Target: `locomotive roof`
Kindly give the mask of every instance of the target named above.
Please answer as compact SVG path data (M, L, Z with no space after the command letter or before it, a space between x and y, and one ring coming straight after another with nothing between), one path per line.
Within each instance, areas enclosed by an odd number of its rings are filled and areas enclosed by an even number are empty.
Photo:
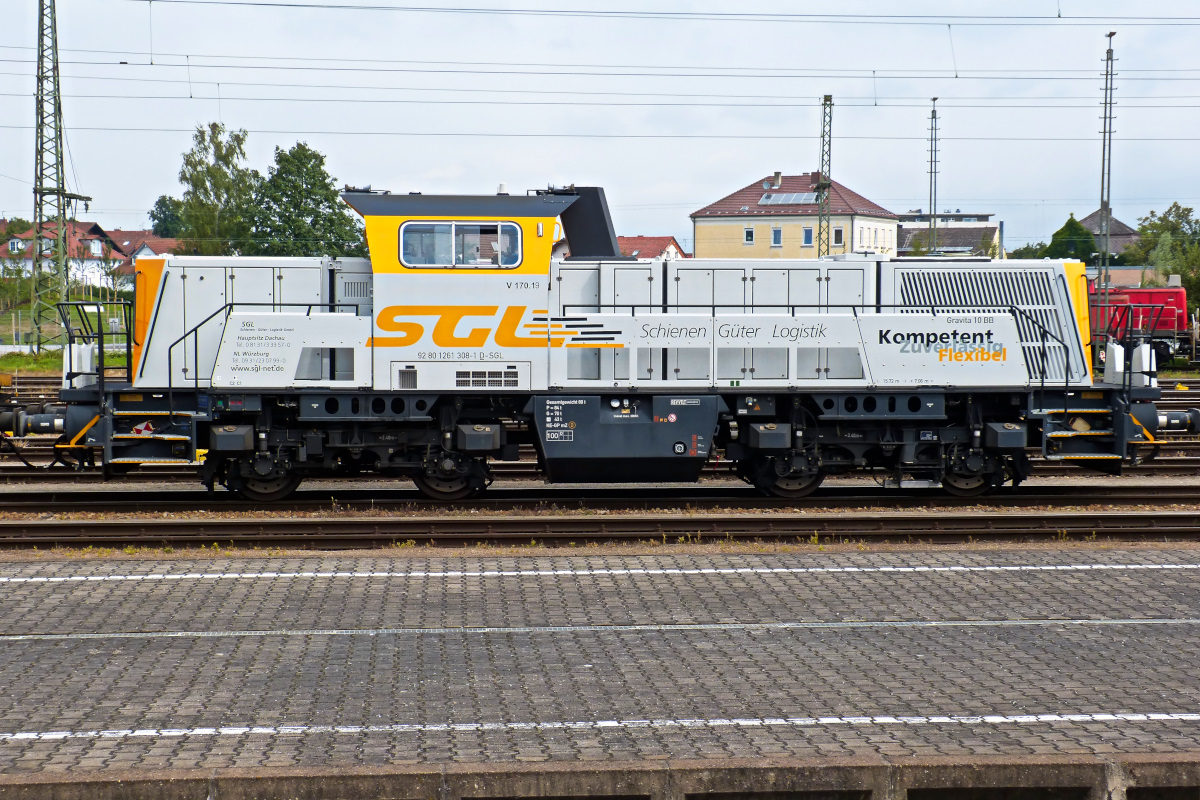
M448 195L402 194L387 194L360 192L345 192L340 197L362 216L426 216L510 218L557 217L580 198L574 195Z

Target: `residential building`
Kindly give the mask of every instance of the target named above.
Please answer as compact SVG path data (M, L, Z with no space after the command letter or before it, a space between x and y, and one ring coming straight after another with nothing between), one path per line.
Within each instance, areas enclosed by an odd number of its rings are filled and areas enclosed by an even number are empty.
M154 234L152 230L128 230L114 229L108 233L126 256L116 268L114 278L119 289L133 289L137 259L147 256L154 257L175 253L180 245L180 239L160 237Z
M816 258L818 233L817 172L788 176L775 172L691 214L694 228L695 256L699 258ZM894 254L897 240L897 215L833 180L829 196L830 224L830 254L859 253Z
M691 257L682 247L674 236L618 236L619 251L624 256L645 259L657 259L672 260ZM559 239L552 249L552 258L563 258L571 256L566 239Z
M127 258L107 233L96 223L71 220L66 223L65 235L67 248L68 264L72 280L92 285L108 285L112 279L113 269ZM5 255L10 259L20 261L23 274L31 274L35 232L31 230L8 238ZM47 237L43 239L43 248L52 248L53 240ZM56 223L50 223L46 230L52 235L56 230Z
M691 257L683 249L674 236L618 236L618 245L622 255L641 258L672 260Z
M1140 235L1137 230L1133 228L1112 216L1110 210L1108 215L1110 220L1109 231L1110 254L1115 255L1122 252L1131 245L1140 240ZM1102 215L1099 209L1078 221L1093 234L1098 249L1102 246L1101 231Z
M937 213L936 230L936 253L949 256L984 256L1002 259L1006 257L1003 242L1003 221L992 222L993 213L963 212L958 209L952 212L948 210ZM920 208L899 215L899 233L897 255L904 256L929 253L930 233L930 215Z
M138 258L144 256L154 257L175 253L180 245L180 239L156 236L152 230L128 230L114 229L108 232L110 236L131 263L135 263Z

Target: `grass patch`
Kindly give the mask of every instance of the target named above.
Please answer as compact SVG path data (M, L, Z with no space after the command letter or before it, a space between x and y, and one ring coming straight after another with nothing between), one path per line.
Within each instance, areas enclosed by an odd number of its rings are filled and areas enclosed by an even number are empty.
M0 354L0 372L13 373L23 375L62 375L63 356L61 350L44 350L41 354L21 353L10 353Z

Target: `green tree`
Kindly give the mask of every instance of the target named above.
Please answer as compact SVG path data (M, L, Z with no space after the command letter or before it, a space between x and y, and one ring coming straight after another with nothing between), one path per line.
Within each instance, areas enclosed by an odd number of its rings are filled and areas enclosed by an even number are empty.
M980 255L993 259L997 257L999 248L994 235L986 231L982 234L978 249Z
M153 233L157 236L168 238L178 238L183 231L183 202L176 198L165 195L161 195L156 201L153 207L148 213L152 226Z
M929 244L930 238L928 230L913 233L910 242L910 250L909 255L915 257L927 256L930 252Z
M1050 243L1042 253L1042 258L1061 259L1076 259L1087 263L1097 252L1093 235L1080 223L1071 214L1067 222L1057 231L1053 235Z
M1138 231L1140 238L1123 252L1127 264L1151 264L1151 253L1159 246L1161 237L1165 234L1171 235L1173 251L1177 254L1188 244L1196 243L1200 238L1200 220L1193 218L1193 209L1175 202L1161 215L1152 210L1148 215L1139 219Z
M1041 259L1047 248L1047 244L1043 242L1039 242L1035 244L1027 244L1009 251L1008 257L1014 259Z
M15 217L8 220L7 226L0 231L4 239L7 239L30 230L34 227L31 222L22 218Z
M251 233L245 252L249 254L277 256L331 256L366 255L361 223L339 197L335 181L326 171L324 155L299 141L289 150L275 148L275 164L270 168L269 175L257 185L249 218Z
M256 186L262 179L257 172L244 166L247 132L243 130L227 132L224 125L214 122L206 126L198 126L193 138L193 148L184 154L179 179L185 190L182 200L181 221L182 252L206 255L234 255L245 247L249 231L247 216Z

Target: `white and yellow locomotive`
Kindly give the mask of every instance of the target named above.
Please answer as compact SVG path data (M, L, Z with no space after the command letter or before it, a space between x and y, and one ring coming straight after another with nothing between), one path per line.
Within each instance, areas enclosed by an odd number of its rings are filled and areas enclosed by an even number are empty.
M364 217L371 259L170 257L138 260L129 346L120 360L91 326L73 326L64 391L64 448L99 448L106 471L163 463L195 464L202 479L260 500L286 496L303 478L372 473L411 477L428 496L453 500L481 490L490 483L490 459L517 460L520 445L533 445L542 473L552 482L696 481L705 462L723 453L742 478L768 493L799 498L817 487L825 475L871 470L900 486L939 485L967 495L1028 476L1027 447L1040 447L1043 456L1113 473L1163 427L1194 427L1199 415L1159 415L1153 357L1147 345L1110 343L1105 375L1092 374L1084 265L1070 262L882 258L868 255L819 260L650 260L620 257L602 189L575 187L520 196L450 196L349 192L343 198ZM558 231L565 234L572 256L551 258Z

